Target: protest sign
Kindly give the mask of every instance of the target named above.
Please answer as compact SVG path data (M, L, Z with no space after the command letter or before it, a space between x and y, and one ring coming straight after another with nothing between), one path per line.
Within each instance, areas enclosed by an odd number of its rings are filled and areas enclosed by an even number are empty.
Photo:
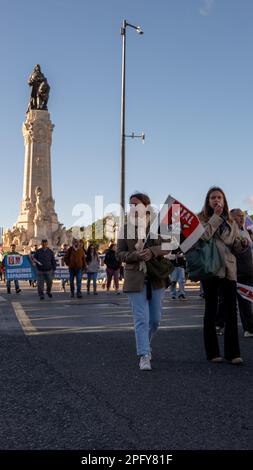
M31 259L30 255L12 254L7 254L4 259L4 263L5 273L6 280L31 280L36 279L36 270L33 265Z
M57 279L69 280L69 270L68 266L64 263L64 257L57 256L55 257L56 265L56 270L54 274L54 278Z
M169 250L174 249L179 246L183 252L187 252L199 239L204 232L204 228L200 222L198 217L189 209L175 198L169 195L152 225L150 229L150 234L159 232L164 240L168 240L161 246L164 250L168 249Z

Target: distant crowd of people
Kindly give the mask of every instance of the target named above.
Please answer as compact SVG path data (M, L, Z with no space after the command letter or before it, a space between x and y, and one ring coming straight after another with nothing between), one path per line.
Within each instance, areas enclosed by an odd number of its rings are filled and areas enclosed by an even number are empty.
M69 279L62 279L61 284L62 290L66 291L66 283L69 282L70 286L70 295L73 299L76 293L77 298L82 298L82 279L85 272L87 276L87 293L89 296L91 289L91 284L93 288L93 294L97 296L97 277L101 265L98 252L94 243L90 243L86 251L83 240L73 239L72 245L69 248L67 244L62 245L61 249L57 254L58 257L62 258L69 271ZM38 293L40 300L44 300L45 296L44 289L46 283L46 293L49 298L52 298L52 287L54 276L56 269L56 261L54 251L49 248L47 239L41 240L41 246L35 245L30 253L30 257L32 264L36 267L37 275L37 279L31 280L29 282L31 286L37 286ZM117 258L116 253L116 244L111 242L103 258L103 263L106 267L106 290L109 294L113 278L114 282L114 287L116 294L119 294L119 277L122 276L121 264ZM1 280L5 280L4 261L6 255L18 255L15 244L12 244L9 251L5 252L0 260L0 266ZM13 280L16 293L20 293L21 291L18 280ZM11 295L11 285L12 281L6 280L7 293Z

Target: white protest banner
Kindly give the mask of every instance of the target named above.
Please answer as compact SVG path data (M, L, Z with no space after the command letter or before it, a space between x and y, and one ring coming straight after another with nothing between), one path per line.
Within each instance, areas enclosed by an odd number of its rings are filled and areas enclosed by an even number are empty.
M56 270L54 274L54 277L55 279L59 279L68 280L70 276L69 275L69 270L68 266L64 263L64 258L59 256L57 256L55 257L56 265Z

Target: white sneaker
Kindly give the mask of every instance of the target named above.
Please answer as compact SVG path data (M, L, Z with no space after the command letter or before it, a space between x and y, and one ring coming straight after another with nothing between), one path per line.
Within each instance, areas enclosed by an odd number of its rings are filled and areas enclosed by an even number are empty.
M140 360L139 365L140 370L152 370L150 360L150 355L143 355L145 356L141 356Z
M245 331L244 333L244 337L253 337L253 333L248 332L250 331Z
M229 362L234 365L241 365L243 363L243 359L241 357L237 357L235 358L230 361Z

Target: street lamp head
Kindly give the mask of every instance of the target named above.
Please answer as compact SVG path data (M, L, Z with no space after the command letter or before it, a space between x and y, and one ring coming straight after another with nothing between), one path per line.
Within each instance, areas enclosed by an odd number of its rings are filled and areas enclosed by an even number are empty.
M143 33L144 35L144 32L140 26L137 26L136 29L137 32L142 35Z

